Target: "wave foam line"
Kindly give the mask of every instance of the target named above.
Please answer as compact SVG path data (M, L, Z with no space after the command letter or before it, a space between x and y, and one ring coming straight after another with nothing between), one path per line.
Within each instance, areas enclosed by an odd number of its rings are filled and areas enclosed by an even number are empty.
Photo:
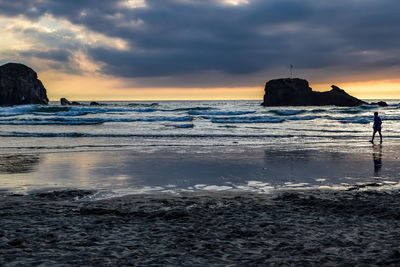
M257 111L204 111L192 110L187 113L190 115L223 115L227 116L234 115L241 115L252 114L256 112Z
M48 133L26 132L18 132L15 131L11 132L0 132L0 137L51 137L49 138L58 137L71 137L73 138L78 137L101 138L107 138L111 137L120 138L184 138L328 138L337 139L366 138L370 137L369 133L365 135L320 135L316 134L312 135L306 135L302 134L298 135L294 134L262 134L258 135L250 134L246 135L240 134L95 134L78 132L60 133ZM386 138L400 138L400 135L387 135Z
M290 116L282 118L283 117L267 116L255 116L227 117L210 117L204 116L203 118L212 120L211 121L211 122L216 123L281 123L287 120L313 120L317 118L316 116Z
M115 118L117 119L109 118L71 118L57 117L49 118L17 119L4 119L0 120L0 125L87 125L100 124L112 122L180 122L191 121L194 119L188 115L183 117L156 117L134 118Z

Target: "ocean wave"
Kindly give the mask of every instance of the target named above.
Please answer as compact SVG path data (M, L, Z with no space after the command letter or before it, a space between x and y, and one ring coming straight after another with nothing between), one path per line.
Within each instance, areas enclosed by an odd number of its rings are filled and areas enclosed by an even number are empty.
M396 121L400 120L400 116L396 115L385 115L380 117L383 119L381 120L386 121L384 120L391 121Z
M182 117L151 117L134 119L133 121L146 122L158 122L169 121L178 122L189 121L193 121L193 117L189 116L186 116Z
M283 117L271 116L250 116L228 117L216 117L204 116L201 118L203 118L211 120L211 122L216 123L281 123L287 120L313 120L317 118L316 116L290 116L282 118Z
M252 116L248 117L203 117L211 120L211 122L216 123L280 123L285 121L285 119L277 117L265 116Z
M159 106L159 103L153 102L155 103L129 103L128 106L132 106L147 107L152 107Z
M15 116L27 113L32 111L35 107L35 105L23 105L19 106L3 107L0 107L0 117L6 117Z
M359 107L359 108L364 109L375 109L380 107L377 105L362 105L360 106Z
M318 108L319 109L314 109L309 111L309 112L314 113L321 113L330 111L327 109L322 109Z
M339 113L348 114L358 114L366 112L366 110L365 109L357 108L352 108L354 109L350 109L340 110Z
M284 118L287 120L313 120L319 117L310 115L308 116L292 116Z
M347 135L336 136L320 135L306 135L284 134L218 134L129 134L101 133L97 134L81 132L57 132L59 133L51 132L20 132L15 131L11 132L0 132L0 137L84 137L107 138L111 137L130 138L134 137L145 138L278 138L307 137L317 137L350 138L355 136ZM400 136L396 137L400 138Z
M215 108L209 107L188 107L186 108L181 108L169 109L165 109L161 111L194 111L211 110Z
M284 116L294 115L301 114L306 112L306 110L271 110L268 112L275 114L275 115Z
M369 115L365 116L352 116L346 117L326 116L322 117L327 119L331 120L336 121L343 123L365 124L373 123L373 116ZM395 115L383 115L385 116L381 116L383 123L386 121L396 121L400 120L400 117Z
M107 113L111 114L118 113L123 113L136 112L140 113L145 112L154 112L158 109L150 108L119 108L99 107L70 107L69 109L65 111L55 112L49 115L66 116L81 116L91 114L102 114ZM34 109L33 113L37 115L44 115ZM51 112L47 112L45 113L49 113Z
M179 124L175 125L170 125L176 128L194 128L194 124Z
M348 114L358 114L368 112L368 110L373 109L379 108L377 107L379 106L362 105L362 106L346 108L337 110L339 113Z
M112 122L178 122L191 121L194 119L188 115L183 117L156 117L134 118L73 118L57 117L43 118L39 118L25 119L27 118L19 119L0 119L0 125L87 125L100 124Z
M24 115L29 115L50 116L54 115L61 116L81 116L89 114L118 113L123 113L136 112L140 113L145 112L154 112L158 110L154 108L125 108L101 107L79 106L53 106L31 105L25 105L23 106L16 106L10 107L0 108L0 117L6 117Z
M330 133L353 133L351 134L358 133L363 133L366 131L354 130L345 130L337 129L333 130L329 129L322 129L324 128L319 129L301 128L286 128L287 131L302 132L313 132Z
M338 121L341 123L348 124L367 124L371 123L371 119L370 117L366 117L356 116L358 117L354 117L338 118L330 118L330 119Z
M369 124L370 122L370 120L364 119L355 120L349 119L342 119L338 121L345 124L352 124L350 123L359 124Z
M247 139L252 138L258 139L263 138L275 138L279 139L286 138L325 138L343 140L349 139L352 140L359 139L363 140L369 137L369 132L366 134L351 134L331 135L322 133L320 134L261 134L257 135L253 134L121 134L101 133L97 134L81 132L61 132L57 133L51 132L0 132L0 137L17 137L24 138L28 137L43 138L149 138L154 139L161 138L180 138L184 139L201 138L219 138L236 138L243 138ZM74 146L71 142L70 147L89 147L91 146L102 147L109 146L104 144L96 145L87 144ZM385 138L400 139L400 135L385 135ZM127 144L119 145L121 144L110 144L110 146L127 146ZM49 148L50 146L36 147L37 148ZM65 144L60 147L64 148Z
M53 113L66 112L71 110L72 108L73 107L59 106L35 106L32 110L32 112L39 113Z
M190 115L222 115L226 116L235 115L241 115L252 114L256 112L257 111L217 111L199 110L191 110L187 113Z

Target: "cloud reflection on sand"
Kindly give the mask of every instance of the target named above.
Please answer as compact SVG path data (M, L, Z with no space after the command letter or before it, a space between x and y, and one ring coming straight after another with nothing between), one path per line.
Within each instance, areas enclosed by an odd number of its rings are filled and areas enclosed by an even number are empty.
M147 152L134 150L50 153L44 153L32 156L19 154L3 157L9 163L0 175L3 188L8 188L12 191L24 191L45 188L75 188L95 190L116 194L139 193L173 193L183 191L224 191L237 190L267 193L274 189L287 188L345 187L361 183L392 182L397 183L400 178L400 167L397 160L398 154L391 152L392 147L382 147L384 165L381 169L378 176L374 176L375 164L371 157L372 149L367 144L364 150L353 152L346 150L327 151L321 148L317 150L303 149L285 150L277 148L271 149L248 148L242 147L240 149L233 147L228 150L222 150L218 147L197 148L187 151L179 147ZM19 169L15 167L11 173L8 166L28 165L32 167Z

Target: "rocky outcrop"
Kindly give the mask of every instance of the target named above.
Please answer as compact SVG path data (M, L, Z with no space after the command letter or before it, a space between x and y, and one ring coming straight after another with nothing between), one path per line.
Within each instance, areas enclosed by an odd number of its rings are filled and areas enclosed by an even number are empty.
M286 78L282 79L277 79L268 81L265 86L265 90L264 101L261 105L268 106L320 106L324 105L347 106L355 106L362 105L367 103L352 96L351 96L337 86L333 85L331 90L326 92L316 92L311 89L307 80L296 78Z
M377 105L381 107L386 107L389 105L387 103L383 101L378 101L380 102L373 102L369 104L372 105Z
M81 103L74 101L71 102L65 98L61 98L60 100L60 104L63 106L70 105L81 105Z
M70 105L70 101L69 101L65 98L61 98L60 100L60 104L63 106Z
M0 105L10 105L33 104L48 104L48 100L45 88L42 83L38 78L37 73L30 68L22 64L14 63L7 63L7 64L0 66Z

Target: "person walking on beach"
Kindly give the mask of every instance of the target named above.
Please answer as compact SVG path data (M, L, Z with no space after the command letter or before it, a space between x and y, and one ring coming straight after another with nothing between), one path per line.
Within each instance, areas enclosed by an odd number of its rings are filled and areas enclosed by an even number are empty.
M374 141L375 136L376 132L378 132L380 136L380 143L382 143L382 138L381 129L382 121L378 115L378 112L374 112L374 118L373 133L372 140L369 142L373 143Z

